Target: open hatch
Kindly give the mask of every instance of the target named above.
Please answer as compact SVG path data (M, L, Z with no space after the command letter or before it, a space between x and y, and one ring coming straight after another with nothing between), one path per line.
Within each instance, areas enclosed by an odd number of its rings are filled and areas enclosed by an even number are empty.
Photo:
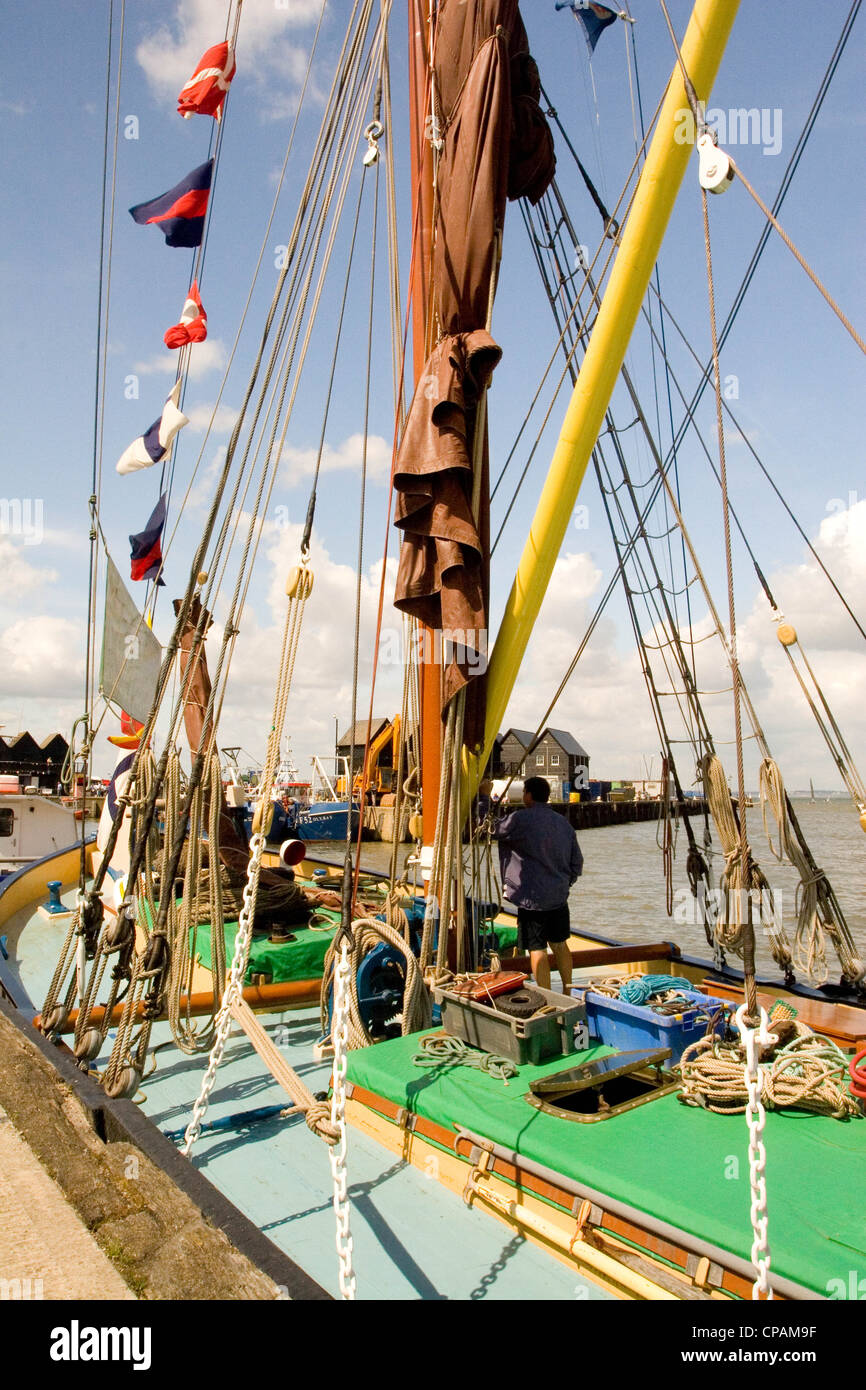
M526 1100L538 1109L562 1119L586 1123L604 1120L677 1090L680 1083L663 1065L671 1058L670 1048L617 1053L531 1081Z

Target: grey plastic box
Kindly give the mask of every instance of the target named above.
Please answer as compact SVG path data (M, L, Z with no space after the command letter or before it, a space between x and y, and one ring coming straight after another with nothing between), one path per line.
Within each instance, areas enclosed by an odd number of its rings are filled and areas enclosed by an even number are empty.
M486 1052L506 1057L520 1064L536 1064L547 1058L568 1055L588 1046L585 1005L565 995L539 989L547 1004L553 1005L555 1011L531 1019L514 1019L488 1004L484 1004L449 993L446 989L434 988L434 999L441 1007L442 1026L447 1033ZM579 1029L577 1042L574 1031Z

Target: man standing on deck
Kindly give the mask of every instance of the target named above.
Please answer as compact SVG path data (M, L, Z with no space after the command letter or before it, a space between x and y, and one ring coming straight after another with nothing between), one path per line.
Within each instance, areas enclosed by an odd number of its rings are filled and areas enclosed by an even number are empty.
M567 819L549 807L550 785L543 777L530 777L524 784L523 807L505 816L492 833L499 843L500 868L505 898L517 907L519 939L529 951L534 976L539 988L549 989L551 984L547 948L550 944L566 992L571 985L572 963L567 943L570 935L568 892L582 872L583 858L576 836Z

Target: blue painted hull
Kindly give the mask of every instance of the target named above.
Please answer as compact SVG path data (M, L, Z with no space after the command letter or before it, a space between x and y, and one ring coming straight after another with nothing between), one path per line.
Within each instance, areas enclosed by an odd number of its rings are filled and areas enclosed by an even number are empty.
M349 802L325 802L315 804L299 811L294 832L298 838L307 841L346 840L349 816ZM359 820L359 812L356 806L351 812L352 818L351 834L356 834Z
M285 839L296 838L306 841L342 841L346 840L349 809L348 801L316 802L308 807L290 807L288 811L279 803L275 803L273 821L267 838L269 846L279 846ZM356 803L352 812L352 836L357 834L360 812ZM248 809L245 816L247 836L252 834L252 812Z

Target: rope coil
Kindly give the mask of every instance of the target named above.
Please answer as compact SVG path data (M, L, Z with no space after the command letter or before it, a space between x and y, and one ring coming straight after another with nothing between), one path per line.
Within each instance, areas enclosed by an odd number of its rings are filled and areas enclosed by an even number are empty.
M769 1110L804 1109L842 1120L859 1114L856 1102L847 1092L849 1059L831 1040L815 1033L799 1020L773 1021L773 1030L780 1040L770 1053L763 1054L762 1104ZM748 1092L744 1079L744 1049L741 1043L722 1042L719 1038L705 1037L693 1043L683 1052L680 1064L683 1087L679 1100L688 1105L698 1106L718 1114L741 1114L748 1109Z

